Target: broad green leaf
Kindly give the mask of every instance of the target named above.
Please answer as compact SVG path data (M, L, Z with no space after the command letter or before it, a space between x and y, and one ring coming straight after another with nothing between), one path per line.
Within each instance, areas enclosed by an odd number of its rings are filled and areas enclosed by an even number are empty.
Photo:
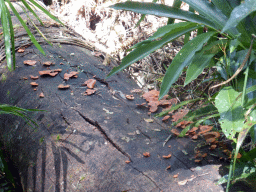
M61 24L64 25L59 19L54 16L48 11L36 2L33 0L29 0L31 3L41 10L48 16L52 19Z
M192 61L192 62L189 66L186 75L186 79L184 85L185 86L195 79L201 74L205 67L207 67L210 63L210 62L214 55L218 53L221 50L220 47L223 44L228 42L225 39L224 41L220 40L221 41L216 41L205 47L200 52L195 54L195 56Z
M26 31L32 42L43 55L45 55L45 52L44 51L37 41L34 36L26 25L22 18L21 18L19 14L12 4L9 0L6 0L6 1L9 5L15 15L18 19L22 25L23 27Z
M144 14L143 14L140 19L137 23L135 27L136 29L140 24L140 23L144 20L146 15ZM155 3L158 1L156 0L151 1L154 3Z
M255 165L251 164L253 163L247 162L243 162L245 163L239 163L236 168L234 174L233 178L234 180L245 179L251 176L252 175L254 179L254 183L255 181L255 174L256 170ZM228 182L228 174L224 176L217 182L218 185Z
M243 126L242 130L239 134L237 140L237 142L235 152L233 164L233 173L234 171L237 157L240 147L241 147L244 140L247 135L248 131L249 133L250 128L256 124L256 121L250 121L246 122Z
M6 59L8 68L11 72L13 69L12 69L11 52L11 48L10 39L11 39L9 30L9 26L7 14L7 8L4 0L0 0L1 17L1 21L3 28L4 39L5 47Z
M199 12L199 14L204 16L205 17L209 20L213 22L216 26L221 27L220 29L223 27L226 22L227 18L218 8L208 1L204 0L184 0L182 1L186 3L194 9Z
M222 28L222 32L224 32L231 28L236 27L239 22L240 22L247 16L253 12L256 11L256 1L254 0L246 0L245 2L240 4L240 5L233 9L233 10L223 29Z
M225 14L225 16L229 17L231 12L233 11L231 10L233 10L231 6L227 0L212 0L212 2L218 9L222 11L223 14Z
M179 28L190 27L196 26L196 24L193 24L189 22L179 22L181 23L169 24L164 26L157 29L157 31L151 36L148 39L138 43L131 48L132 49L137 48L141 46L149 43L154 40L156 40L163 37L163 36L168 35L171 33L175 32L174 30ZM199 29L202 26L198 25L197 25Z
M172 7L176 8L180 8L182 3L182 1L180 0L174 0ZM175 19L171 18L169 18L168 21L167 25L168 24L173 24L175 21Z
M172 85L178 78L182 72L182 70L192 62L192 59L197 51L201 50L203 46L215 33L216 32L210 32L199 35L190 41L185 45L183 47L175 57L170 65L167 70L162 83L160 91L159 99L161 99L164 95L168 94L168 92Z
M202 15L210 21L213 22L216 27L212 27L215 29L221 30L224 26L225 25L228 18L226 17L224 13L210 2L205 0L182 0L197 11L199 12L199 15ZM233 28L232 30L228 30L228 34L232 35L234 37L237 35L239 35L239 33L237 29Z
M235 91L232 87L224 87L219 93L215 99L215 105L217 108L220 115L219 123L220 123L223 132L228 139L233 139L236 133L241 131L243 127L244 123L244 110L241 106L241 98L236 99L238 97L240 93Z
M118 3L109 7L119 10L124 10L131 11L142 14L147 14L154 15L162 17L166 17L171 18L183 20L207 25L212 27L215 28L215 25L209 20L199 15L173 7L168 6L161 4L152 3L134 2L129 1L122 3Z
M158 41L154 41L141 45L126 56L118 67L114 67L107 77L109 77L122 70L153 52L172 40L186 33L186 32L194 30L200 26L194 23L187 22L180 25L178 25L174 24L167 26L171 28L168 29L170 32L166 34L161 33L161 34L165 36L160 40ZM161 30L156 33L160 33Z

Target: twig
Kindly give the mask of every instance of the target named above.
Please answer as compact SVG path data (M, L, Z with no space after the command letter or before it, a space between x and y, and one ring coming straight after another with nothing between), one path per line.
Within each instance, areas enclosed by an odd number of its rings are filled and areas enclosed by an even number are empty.
M164 147L168 141L169 141L173 134L170 134L166 140L164 141L163 146Z
M253 33L252 35L252 38L249 50L248 51L244 60L243 61L242 65L238 68L234 75L229 79L217 85L211 87L208 89L213 89L226 84L233 80L242 70L250 56L251 53L254 40L256 37Z

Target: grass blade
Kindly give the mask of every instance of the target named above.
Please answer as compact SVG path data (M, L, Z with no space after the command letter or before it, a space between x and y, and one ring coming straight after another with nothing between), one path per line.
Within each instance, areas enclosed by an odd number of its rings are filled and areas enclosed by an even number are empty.
M10 38L11 40L9 29L8 31L9 27L7 12L7 8L4 0L0 0L1 16L1 22L3 27L4 41L5 45L5 49L7 65L8 69L11 71L13 70L12 67L11 53L11 49Z
M52 19L61 24L64 25L58 18L54 16L48 11L36 2L33 0L29 0L30 2L42 11L48 16Z
M7 2L14 13L16 17L17 17L21 24L24 28L26 31L32 42L40 52L44 55L45 55L45 52L44 51L37 41L34 36L26 25L22 18L21 18L19 14L12 4L9 0L6 0L6 2Z
M43 22L41 20L38 16L34 11L28 4L25 0L21 0L21 1L24 5L35 17L40 23L43 27L44 26Z
M16 62L15 51L15 43L14 36L14 32L11 16L9 10L7 10L7 15L9 23L10 30L11 40L12 56L12 69L14 70L16 66Z

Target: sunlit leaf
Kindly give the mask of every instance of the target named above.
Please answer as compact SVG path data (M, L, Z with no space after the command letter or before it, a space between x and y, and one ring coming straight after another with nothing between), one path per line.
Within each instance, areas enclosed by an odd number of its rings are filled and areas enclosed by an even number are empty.
M238 97L240 93L235 91L232 87L225 87L220 91L215 100L215 105L217 108L220 115L219 123L220 123L223 132L227 138L232 139L233 139L236 133L242 131L242 130L244 123L244 110L241 106L241 98L236 99Z
M192 59L197 51L201 50L203 46L215 33L216 32L209 32L200 35L196 37L190 41L185 45L183 47L175 57L170 65L167 70L162 83L160 91L160 95L159 97L160 99L165 95L167 94L173 83L175 83L178 78L182 72L182 70L192 62Z
M222 32L224 32L231 28L236 27L239 22L240 22L247 16L253 12L256 11L256 1L254 0L246 0L246 1L240 4L240 5L233 9L233 10L223 29L222 28Z

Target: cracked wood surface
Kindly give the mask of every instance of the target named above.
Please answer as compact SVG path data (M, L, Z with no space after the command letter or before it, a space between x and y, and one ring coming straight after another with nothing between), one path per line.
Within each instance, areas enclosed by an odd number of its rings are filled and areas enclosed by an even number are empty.
M61 47L44 45L44 49L47 53L44 58L34 46L26 48L26 53L17 53L17 68L15 72L7 72L7 80L0 83L1 94L0 102L15 105L26 108L34 108L46 110L45 112L32 113L32 118L37 120L39 127L35 129L31 128L24 121L7 116L1 117L1 130L5 144L12 156L22 176L23 185L26 190L39 191L124 191L128 190L135 191L208 191L209 188L220 191L223 189L219 186L215 186L213 182L218 178L218 166L213 165L203 162L204 168L199 169L190 158L194 155L193 151L194 143L188 139L171 139L164 148L162 144L170 133L169 128L156 119L153 124L145 122L143 118L149 118L146 109L139 109L135 105L143 102L139 95L135 95L135 101L125 100L115 92L120 91L124 94L129 94L132 89L137 88L136 84L123 73L106 80L108 86L100 81L96 82L96 94L89 96L84 96L85 87L81 86L83 82L95 76L100 79L104 79L111 68L102 65L99 59L91 55L83 48L66 45ZM49 60L56 64L50 69L61 68L62 72L55 77L41 77L36 81L39 85L36 92L30 85L31 79L26 80L22 77L37 76L38 72L47 69L41 63ZM79 72L78 78L73 78L65 82L72 87L66 90L60 90L56 87L63 82L63 73L68 71L75 71ZM199 175L207 172L212 173L183 186L178 186L177 181L187 179L194 175ZM37 66L24 66L23 61L29 59L38 60ZM162 155L172 154L171 159L163 159ZM147 158L143 157L143 152L149 152L151 156ZM45 98L39 98L40 91L44 93ZM173 175L179 173L178 179L174 179ZM188 155L182 153L183 148L187 151ZM170 164L172 169L165 170ZM114 114L107 113L105 109ZM59 65L61 61L65 65ZM124 162L130 160L129 164ZM73 57L71 53L76 53Z
M0 116L0 123L1 139L19 170L25 191L100 191L104 192L121 191L155 192L160 191L206 191L223 191L222 187L214 184L219 177L219 165L210 164L204 160L200 166L192 161L195 143L186 138L178 139L172 138L164 148L163 143L170 133L169 127L157 119L152 123L145 122L143 118L149 118L146 109L137 108L136 104L144 102L139 95L135 95L135 100L129 101L122 98L122 94L129 94L132 89L138 87L125 73L120 73L108 79L104 80L111 68L102 64L102 60L93 56L88 49L66 44L57 45L52 46L42 45L47 55L43 57L34 46L28 47L24 53L17 53L17 68L15 72L7 72L6 69L1 69L0 74L7 73L7 79L0 82L0 103L6 103L25 108L35 108L45 110L44 112L31 113L32 118L36 119L39 127L33 129L25 122L15 117L7 116ZM62 72L55 77L41 77L36 81L39 85L35 92L30 84L30 75L38 76L38 71L46 70L42 63L46 61L51 61L55 63L50 69L62 68ZM89 96L84 96L85 87L80 85L85 81L92 78L96 76L96 94ZM63 74L68 71L75 71L79 72L78 78L71 78L65 83L70 85L70 89L61 90L56 87L63 82ZM203 175L189 182L185 185L179 186L178 182L192 177ZM24 60L38 60L36 66L27 66L23 65ZM162 155L172 154L171 159L163 159ZM145 158L143 152L149 152L151 157ZM38 98L41 92L45 94L45 98ZM173 178L174 174L179 174L178 178ZM181 150L185 150L189 154L184 154ZM126 160L132 161L127 165ZM29 77L28 81L22 78ZM61 61L65 65L60 65ZM166 170L168 166L172 167Z

